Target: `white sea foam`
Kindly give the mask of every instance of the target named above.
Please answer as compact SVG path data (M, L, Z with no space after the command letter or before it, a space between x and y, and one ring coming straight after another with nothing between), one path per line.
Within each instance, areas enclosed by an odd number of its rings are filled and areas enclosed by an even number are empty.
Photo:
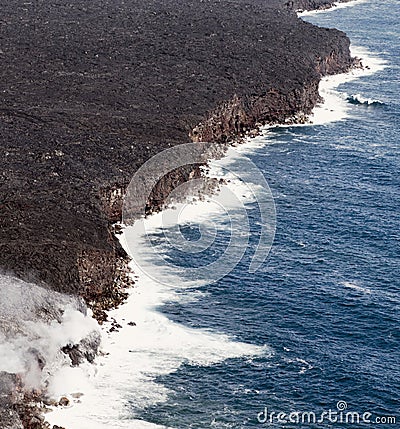
M343 120L348 117L351 110L348 100L348 95L338 91L338 87L343 84L378 72L384 69L387 64L382 58L366 49L358 46L351 45L351 55L360 59L363 68L352 69L350 72L329 76L322 78L319 86L319 90L324 102L316 107L311 115L310 120L313 125L321 125L337 121ZM334 10L355 6L369 0L352 0L354 1L343 3L336 3L334 8L299 13L298 16L306 16L330 12ZM359 94L360 100L369 100Z
M383 70L387 66L387 62L374 53L365 48L353 45L350 46L351 55L361 60L362 68L355 68L349 71L349 72L326 76L321 79L319 86L319 92L324 102L317 105L310 116L308 122L300 124L292 124L268 126L263 127L259 136L252 138L247 138L244 144L239 145L234 149L240 153L247 153L258 149L268 144L268 136L273 128L289 128L306 127L312 125L325 125L334 122L344 120L349 117L352 107L348 99L349 95L338 90L341 85L363 77L371 75ZM360 102L383 103L379 100L371 100L362 96L361 94L356 94Z
M107 332L111 324L106 324L103 329L103 348L109 355L97 358L96 373L85 377L89 382L89 386L79 387L72 391L67 389L63 394L69 395L73 407L57 408L46 417L51 424L57 424L67 428L82 427L87 429L118 428L162 427L143 422L134 418L135 411L166 401L170 393L166 387L156 381L156 377L174 372L184 363L191 365L208 366L230 358L256 356L272 353L267 346L262 347L240 342L226 335L206 330L190 328L168 319L158 308L167 302L178 301L185 301L191 298L191 289L200 283L186 281L177 273L154 264L154 252L146 243L144 238L134 226L125 228L120 241L127 250L135 249L132 269L139 277L136 287L131 291L127 302L118 309L110 312L110 318L114 318L123 327L117 332ZM211 211L218 216L221 206L214 201L202 201L188 206L186 211L179 205L166 211L181 213L181 222L204 221ZM163 212L145 219L147 231L156 231L159 226L166 227L167 223L162 218ZM75 392L84 392L83 396L79 398L79 402L70 395ZM167 278L168 282L161 283L157 280ZM232 181L229 186L242 186ZM239 193L249 191L244 187ZM222 191L219 198L225 198ZM135 326L130 326L129 322L134 322ZM215 171L221 168L215 165ZM177 213L171 216L176 219Z
M344 281L346 282L342 282L342 284L344 287L359 291L360 292L367 294L371 294L372 293L371 289L359 285L353 282Z
M344 94L344 95L349 102L355 104L370 106L381 106L385 104L383 101L375 99L367 98L366 98L360 94L354 94L348 95L350 94Z
M179 299L175 292L150 279L142 272L137 287L133 290L127 303L118 310L111 312L110 316L115 318L123 327L119 332L109 333L103 332L104 350L111 354L98 360L96 376L91 379L91 390L86 389L80 403L68 409L58 409L47 417L52 424L60 424L67 428L81 427L97 429L113 427L138 428L139 421L132 418L132 409L136 410L165 401L169 392L165 387L155 381L155 377L173 372L183 363L195 365L210 365L229 358L266 353L266 349L234 341L225 335L187 328L170 320L156 309L162 302ZM128 326L129 321L134 321L137 326Z
M351 110L351 106L347 99L348 95L338 91L338 87L342 84L370 75L382 70L386 65L385 61L381 59L374 54L363 48L351 46L351 55L360 59L364 68L352 69L350 72L331 76L324 77L321 81L319 87L320 94L323 98L324 102L316 107L311 115L310 120L314 125L320 125L342 120L348 117Z

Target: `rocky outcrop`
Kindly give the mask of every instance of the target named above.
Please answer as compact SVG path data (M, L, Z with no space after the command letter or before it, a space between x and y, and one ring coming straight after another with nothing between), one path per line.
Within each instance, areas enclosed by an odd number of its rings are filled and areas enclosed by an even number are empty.
M133 285L133 283L128 266L129 259L118 244L113 250L107 251L94 248L87 248L79 255L77 263L78 267L80 283L80 294L84 299L93 312L94 317L101 323L107 319L106 311L116 307L124 301L127 297L126 289Z
M247 95L240 97L236 95L230 100L220 103L218 107L209 113L206 118L193 129L190 134L192 141L205 141L226 142L249 135L256 135L260 127L268 125L295 123L304 123L318 102L322 101L318 91L319 81L322 76L346 72L351 68L358 65L357 60L350 57L348 40L343 40L342 44L336 47L326 56L317 56L315 64L315 71L319 74L314 79L306 83L302 87L287 91L271 88L264 95L252 96Z
M40 396L40 392L26 392L20 379L17 375L4 372L0 372L0 424L2 429L50 429L49 425L45 423L45 420L42 414L42 410L37 406Z
M69 344L63 347L62 350L65 354L69 356L72 366L78 366L84 362L93 363L97 354L99 350L101 339L100 335L95 332L92 335L83 339L77 344Z
M291 10L300 11L322 10L327 9L334 7L335 3L345 3L353 0L334 0L336 1L330 0L288 0L285 4L286 7Z
M126 186L123 186L114 184L113 186L102 188L100 192L100 196L102 203L104 212L110 222L119 222L121 219L121 214L123 205L123 201L125 194L125 190Z
M23 429L22 422L16 409L15 408L15 404L23 402L23 396L17 387L18 385L18 380L16 375L5 372L0 372L0 424L3 429Z
M244 97L240 98L236 95L229 101L222 103L213 111L209 114L207 118L194 128L190 135L193 141L211 141L226 142L238 138L242 138L248 135L256 135L260 127L267 125L305 122L307 117L313 108L321 99L318 92L318 80L301 90L294 90L292 93L286 94L273 89L263 96L255 97Z

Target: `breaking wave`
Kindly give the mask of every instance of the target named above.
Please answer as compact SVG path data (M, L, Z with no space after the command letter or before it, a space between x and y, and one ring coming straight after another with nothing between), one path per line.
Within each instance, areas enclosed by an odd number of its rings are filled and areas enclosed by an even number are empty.
M371 106L375 107L380 106L385 106L385 103L379 100L367 98L364 97L360 94L356 94L352 95L346 95L346 100L351 104L358 105Z

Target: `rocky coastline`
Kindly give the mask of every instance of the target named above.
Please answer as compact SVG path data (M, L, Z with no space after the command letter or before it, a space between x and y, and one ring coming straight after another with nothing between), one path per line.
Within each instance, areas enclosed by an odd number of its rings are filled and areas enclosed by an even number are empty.
M107 319L106 311L122 303L127 296L126 289L133 284L128 267L129 259L117 240L115 223L121 221L125 190L134 172L148 159L163 149L182 143L204 141L213 142L218 153L223 153L230 142L255 134L264 125L304 122L321 98L317 87L322 76L348 71L356 62L350 55L348 37L338 30L318 28L297 18L295 11L332 7L333 2L324 0L262 0L192 1L169 0L161 6L156 1L105 2L95 1L88 5L84 0L73 3L15 5L5 0L0 25L2 70L0 119L1 159L2 164L0 213L1 231L0 268L20 278L64 294L82 297L100 324ZM46 392L26 391L19 376L2 372L0 376L0 427L38 429L46 427L36 405ZM200 177L200 165L194 165L168 174L156 187L149 203L148 212L159 210L170 191L193 176ZM67 344L64 351L73 360L82 358L79 348Z

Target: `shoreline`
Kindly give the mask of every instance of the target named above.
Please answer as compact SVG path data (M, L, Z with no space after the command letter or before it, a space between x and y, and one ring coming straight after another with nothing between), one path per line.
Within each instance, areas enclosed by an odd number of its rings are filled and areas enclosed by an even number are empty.
M322 93L328 91L329 96L322 105L316 106L310 118L318 118L314 123L278 125L262 128L260 136L250 138L246 138L245 141L229 148L223 159L229 162L229 158L245 154L253 148L261 147L267 144L265 140L269 130L280 127L322 126L329 123L344 120L351 105L340 96L340 92L333 90L342 84L375 73L384 67L384 63L375 55L362 48L352 46L352 53L359 57L361 53L365 56L360 60L369 68L351 70L347 73L323 77L320 84ZM121 354L128 347L130 330L138 328L127 326L131 318L135 323L136 318L129 315L140 313L140 309L153 317L161 317L162 323L168 325L168 319L155 309L161 306L166 293L173 298L174 291L157 292L155 288L149 293L149 286L148 279L144 280L144 274L139 275L139 279L135 287L130 292L127 301L118 308L110 312L110 317L123 326L120 333L107 333L106 324L102 329L107 341L103 344L117 343L115 335L125 338L117 348ZM52 424L66 424L66 429L71 429L85 418L87 405L96 405L96 389L91 390L92 399L85 403L86 395L81 398L82 404L76 403L69 409L57 408L48 415L48 421ZM142 421L132 420L131 424L138 428L161 428L161 426L149 424ZM103 376L107 379L114 374L121 374L121 368L112 367L111 362L108 362L110 366ZM84 425L90 429L103 429L99 421L91 422L86 420ZM164 391L155 399L155 403L166 400L168 392ZM109 359L96 362L101 366L107 365L107 361L112 358L112 352ZM149 222L154 224L158 222L153 219L161 214L153 214ZM144 332L142 338L151 337L151 332ZM132 264L133 271L138 274L137 266ZM153 385L150 389L159 390L160 386ZM150 304L146 298L146 294L150 295ZM147 379L147 389L152 381ZM191 334L195 336L199 333L194 330ZM127 231L120 237L124 240ZM204 201L195 204L205 205ZM117 393L113 390L112 397ZM72 404L75 401L70 396ZM71 427L67 423L70 419ZM132 427L127 423L125 427ZM151 299L157 300L151 303Z
M110 279L111 267L104 272L103 267L111 266L117 265L111 275L118 275L121 281L121 271L125 277L127 273L125 268L120 269L117 262L115 262L115 255L119 257L118 261L122 264L126 263L126 258L116 244L113 244L111 250L107 248L107 252L97 251L83 252L78 259L80 281L84 283L88 282L94 286L95 280L100 279L103 274L105 277L104 282ZM121 303L125 297L120 291L115 289L114 277L112 281L112 286L110 290L103 290L99 296L96 288L87 287L90 293L85 296L87 302L92 301L92 298L102 300L104 308L109 308ZM115 185L113 185L110 199L108 193L106 197L108 205L106 209L110 209L111 217L114 216L113 196L115 192L119 193L119 188L115 189ZM228 110L228 119L231 119L234 109L238 108L239 113L242 107L234 102L233 105L228 103L224 108L223 115ZM313 92L312 83L311 88L307 88L310 92L309 99L304 100L308 103L312 102ZM64 155L62 151L56 151L56 157L63 157ZM209 129L215 129L215 124L211 121ZM333 57L333 67L340 66L334 62L338 59ZM320 67L330 67L332 64L326 63ZM91 272L90 270L93 263L96 268ZM285 117L285 113L280 113L280 118ZM124 285L122 285L122 291L124 291ZM236 134L239 131L235 129ZM113 237L114 242L115 243L115 237ZM105 220L101 219L102 223ZM122 283L125 281L122 278ZM293 124L287 126L293 126Z
M334 2L332 6L326 8L320 9L310 10L306 10L301 12L297 12L299 17L307 16L311 16L319 14L324 13L330 12L339 9L344 9L350 7L356 6L359 4L367 3L370 0L348 0L343 2L339 1Z
M319 76L347 69L351 63L348 51L349 40L344 33L334 29L324 30L302 21L279 0L274 0L271 5L235 0L235 11L218 2L210 9L206 3L194 8L185 2L177 15L173 0L161 8L158 3L140 2L142 31L129 34L124 31L130 25L132 2L118 8L108 5L111 14L100 14L95 0L90 14L68 3L65 10L77 19L67 24L57 8L46 11L53 19L37 23L49 44L34 44L39 33L32 34L29 26L22 36L37 49L37 63L25 70L30 61L12 39L13 19L19 23L16 8L4 8L5 22L11 29L4 61L5 79L9 84L2 93L4 109L0 109L5 145L2 159L4 175L11 179L2 185L5 200L0 204L3 236L0 266L15 276L64 293L82 296L100 320L104 317L102 310L118 305L124 298L124 293L114 286L127 280L121 265L126 265L127 256L115 237L113 224L119 220L124 192L133 173L147 160L163 149L192 140L215 141L220 144L247 133L261 124L282 122L299 114L308 114L318 100L317 87ZM121 26L117 46L112 46L114 37L102 38L100 55L97 40L111 23ZM71 36L60 45L69 48L59 51L49 43L65 29ZM191 172L185 171L168 180L185 181ZM168 189L160 189L151 204L157 205ZM194 42L195 50L189 52L181 34ZM38 13L43 5L31 6L23 13ZM41 93L43 78L48 88L45 95ZM19 85L26 84L25 73L29 78L29 90ZM143 48L143 39L151 42L148 50ZM190 25L194 12L199 19ZM85 55L79 55L84 43ZM165 39L163 31L169 32Z

